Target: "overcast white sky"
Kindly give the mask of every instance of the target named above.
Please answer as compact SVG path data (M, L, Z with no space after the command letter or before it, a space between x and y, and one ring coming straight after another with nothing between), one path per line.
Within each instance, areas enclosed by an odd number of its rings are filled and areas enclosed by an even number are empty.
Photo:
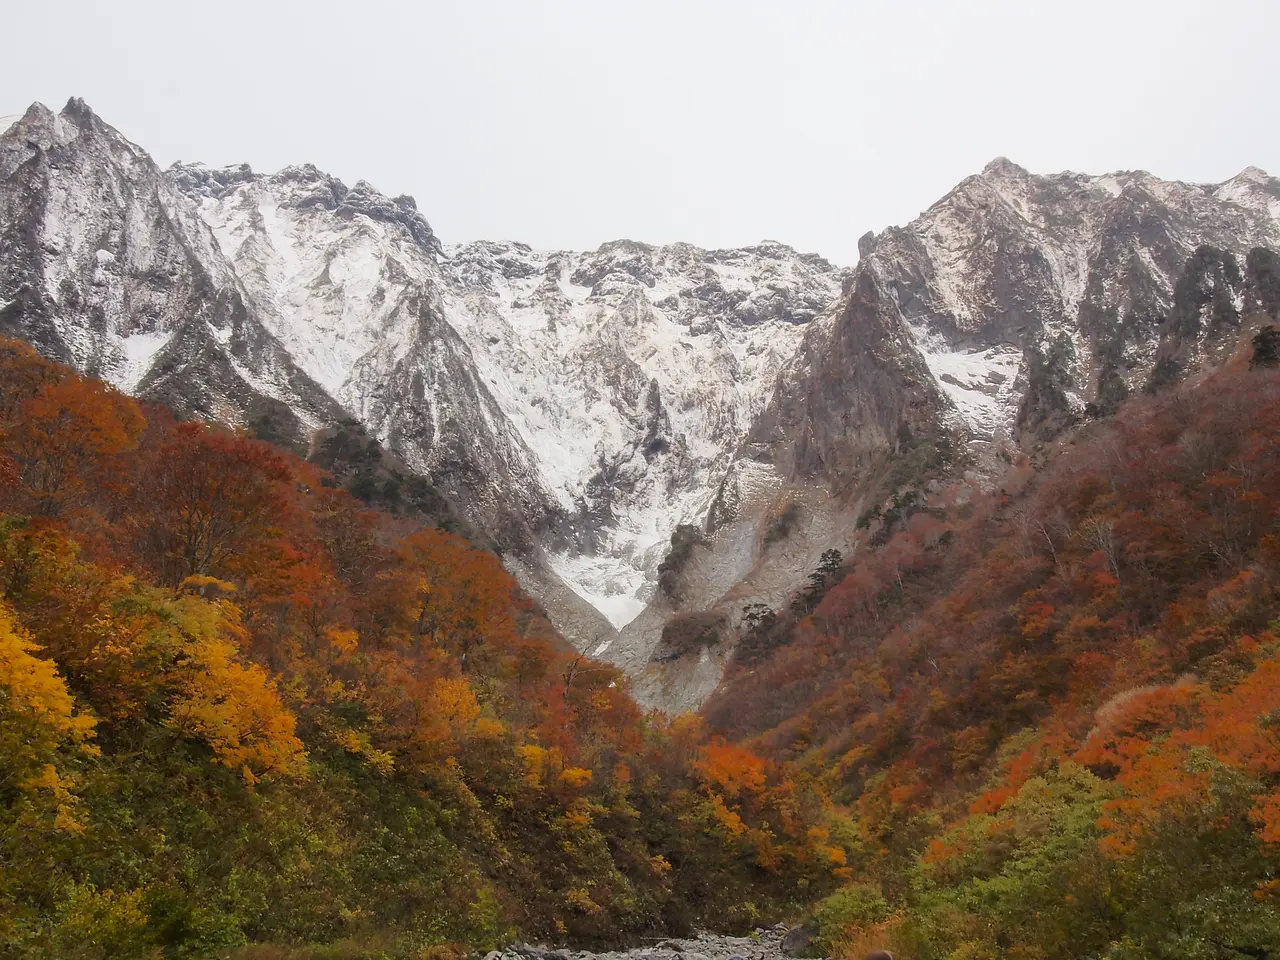
M56 107L75 94L164 165L181 158L219 164L243 161L264 172L307 160L351 183L363 177L388 194L412 193L443 241L512 238L540 247L589 248L618 237L724 246L774 239L851 264L861 232L908 221L965 176L1002 154L1037 172L1144 168L1169 178L1219 182L1252 163L1280 175L1280 3L1275 0L1015 0L771 0L475 0L243 2L17 0L6 9L0 72L0 115L20 112L34 99Z

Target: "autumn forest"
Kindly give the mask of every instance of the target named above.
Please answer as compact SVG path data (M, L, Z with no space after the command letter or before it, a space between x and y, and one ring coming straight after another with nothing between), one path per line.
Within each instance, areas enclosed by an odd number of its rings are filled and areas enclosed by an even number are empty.
M202 956L251 942L370 944L402 956L426 947L489 947L510 936L592 943L715 923L738 925L798 910L806 898L832 890L845 853L831 836L833 811L820 786L777 763L710 736L698 717L644 717L618 671L574 654L491 554L454 535L368 510L319 469L243 435L174 418L38 356L20 341L0 345L0 598L0 956Z
M864 518L865 549L829 556L785 610L755 609L725 684L698 715L645 714L619 670L575 653L485 545L351 493L336 473L240 432L184 421L47 360L19 341L0 341L0 957L376 956L449 958L519 938L591 947L704 928L742 931L777 919L809 924L814 955L860 957L876 946L910 958L1254 958L1280 955L1280 381L1264 330L1251 355L1200 380L1137 397L1058 444L1015 454L990 492L956 481L924 502L907 490ZM268 944L346 952L256 954Z

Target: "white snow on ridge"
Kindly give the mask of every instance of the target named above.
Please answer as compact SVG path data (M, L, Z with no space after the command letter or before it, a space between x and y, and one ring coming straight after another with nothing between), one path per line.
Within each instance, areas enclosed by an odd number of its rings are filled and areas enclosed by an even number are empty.
M382 389L394 363L419 341L422 321L456 333L464 346L450 355L485 384L477 423L509 445L495 454L535 489L534 498L561 512L584 545L550 553L549 566L569 586L621 628L644 608L676 525L702 522L732 456L798 345L807 321L839 296L836 270L774 243L732 251L704 251L682 243L660 248L619 241L588 253L537 251L515 243L481 242L447 247L439 259L375 206L340 214L315 199L329 181L311 167L245 180L201 196L201 212L269 329L309 375L360 417L399 402ZM949 315L955 326L915 320L909 330L933 377L973 437L993 438L1013 428L1022 346L958 347L948 338L981 330L1001 307L992 277L997 260L1034 294L1043 337L1065 332L1077 345L1076 365L1083 376L1091 358L1075 324L1108 206L1129 184L1149 185L1145 174L1036 178L1008 163L994 165L904 229L914 242L881 251L877 272L916 269L925 248L925 315ZM448 429L455 395L472 384L450 381L443 370L422 377L432 438ZM1255 209L1270 202L1266 177L1244 174L1217 189L1223 198ZM1160 194L1185 207L1194 190L1181 184ZM995 223L1023 246L1001 248Z
M107 373L124 390L138 390L161 352L215 345L252 389L291 405L308 424L334 413L300 370L417 469L442 481L484 529L544 539L526 542L569 587L621 628L646 606L676 525L702 522L738 447L781 376L814 376L808 363L787 367L811 321L816 344L833 321L842 275L827 263L773 242L731 251L614 242L588 253L537 251L515 243L479 242L442 249L412 204L382 196L362 180L350 189L308 164L260 177L247 168L176 167L162 176L138 148L89 124L37 111L42 140L79 145L88 163L51 165L41 224L41 280L73 360ZM1065 335L1073 343L1071 402L1082 404L1095 366L1078 310L1092 269L1103 301L1122 307L1126 288L1150 299L1128 270L1146 268L1166 300L1179 257L1207 238L1238 251L1259 241L1280 247L1280 183L1254 167L1219 185L1167 183L1139 171L1096 177L1071 173L1037 177L1002 159L875 245L866 263L898 301L925 364L973 437L996 437L1014 424L1023 347ZM187 341L205 288L190 261L220 290L245 296L244 327L220 310L207 313L208 327ZM757 497L781 480L769 471L741 465L723 486L727 496ZM1126 225L1154 199L1170 208L1159 243ZM88 302L108 323L85 322ZM133 281L166 276L187 279L173 284ZM231 348L232 323L249 334Z
M490 390L535 457L544 483L561 507L571 512L606 498L612 520L600 534L601 546L593 555L567 551L550 555L551 568L575 591L621 628L645 607L676 524L702 522L732 452L765 402L783 362L794 352L805 327L777 318L746 325L696 299L695 289L711 283L752 310L767 280L784 291L802 286L819 301L836 298L835 280L793 262L743 250L727 264L684 244L643 253L642 274L652 268L652 286L634 276L600 267L593 254L543 253L508 244L482 243L446 249L445 314L466 340ZM606 277L592 287L572 281L579 269ZM655 428L663 450L646 454L649 430ZM647 408L654 384L661 410Z
M1234 177L1214 189L1214 197L1237 204L1246 209L1267 216L1275 226L1272 236L1273 241L1280 240L1280 182L1259 168L1250 166Z
M360 417L377 405L389 366L417 338L421 310L429 310L459 335L495 407L482 400L478 407L488 428L525 450L547 500L569 516L605 518L586 554L573 549L550 556L550 566L569 586L621 628L644 608L677 524L702 522L731 453L769 397L779 369L799 343L803 321L839 295L835 268L805 259L776 243L739 251L703 251L684 244L656 248L622 242L592 253L538 252L518 244L485 242L447 248L439 261L396 224L358 214L340 217L309 201L318 179L283 174L254 178L200 197L200 210L266 324L303 370ZM471 388L426 377L433 436L437 436L457 391Z
M358 219L349 226L335 228L330 213L312 208L284 207L267 179L245 185L228 199L202 198L201 214L213 230L223 251L230 257L270 330L281 342L301 368L334 397L342 397L356 363L386 334L385 317L395 305L397 288L383 282L383 264L392 256L405 269L406 279L425 279L427 268L402 250L398 237Z
M647 598L641 599L645 584L645 571L621 558L606 556L572 556L566 553L550 555L551 569L581 597L606 616L616 629L620 629L641 613L646 605Z

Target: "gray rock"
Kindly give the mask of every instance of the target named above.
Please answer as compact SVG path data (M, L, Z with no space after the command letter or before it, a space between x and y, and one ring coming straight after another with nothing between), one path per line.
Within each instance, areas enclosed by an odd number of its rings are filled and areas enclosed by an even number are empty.
M781 951L788 956L795 957L801 956L807 949L816 935L817 929L805 923L789 931L781 942Z
M864 258L870 255L875 248L876 236L874 232L869 230L859 238L857 245L859 256Z

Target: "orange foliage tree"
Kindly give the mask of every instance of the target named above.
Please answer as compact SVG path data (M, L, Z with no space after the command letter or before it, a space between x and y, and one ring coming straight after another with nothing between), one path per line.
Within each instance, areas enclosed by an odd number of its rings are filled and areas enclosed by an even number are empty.
M28 346L7 340L0 348L5 375L0 386L0 440L6 452L0 474L9 476L7 485L0 478L0 487L16 488L20 506L42 516L59 516L67 507L84 500L91 484L100 488L114 480L119 454L135 450L145 422L136 403L111 387L94 380L80 378L36 355Z

